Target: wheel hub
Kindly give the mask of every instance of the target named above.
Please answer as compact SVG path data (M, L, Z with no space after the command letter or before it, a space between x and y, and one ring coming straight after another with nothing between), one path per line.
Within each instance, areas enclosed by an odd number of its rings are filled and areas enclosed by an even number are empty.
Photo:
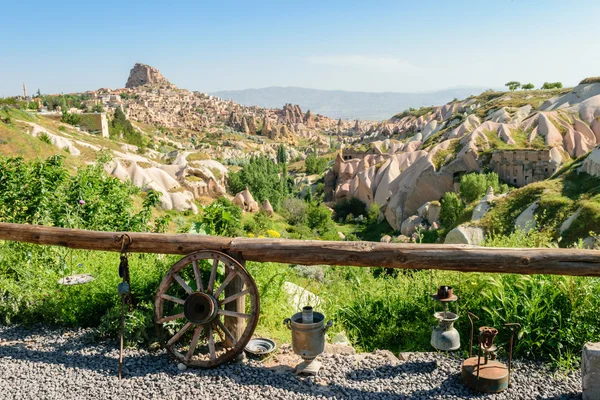
M204 293L193 293L187 297L183 306L185 317L191 322L195 324L206 324L211 322L217 317L217 302L213 297Z

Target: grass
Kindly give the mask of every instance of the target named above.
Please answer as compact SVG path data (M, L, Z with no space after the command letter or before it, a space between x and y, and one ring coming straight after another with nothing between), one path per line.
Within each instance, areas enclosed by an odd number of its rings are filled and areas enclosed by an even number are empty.
M450 144L447 149L442 149L437 151L433 156L432 161L437 172L446 165L453 161L461 150L462 150L463 146L460 141L460 139L452 139Z
M416 109L410 108L394 116L393 118L400 119L405 117L412 116L417 118L424 115L428 114L433 111L433 107L420 107L422 108Z
M579 84L587 84L600 83L600 77L588 77L580 82Z
M188 162L197 161L210 160L211 158L208 154L200 152L196 152L196 153L189 154L187 157Z

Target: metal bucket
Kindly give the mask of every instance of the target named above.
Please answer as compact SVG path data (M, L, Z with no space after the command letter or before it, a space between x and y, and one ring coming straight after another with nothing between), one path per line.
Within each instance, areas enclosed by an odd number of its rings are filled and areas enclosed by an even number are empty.
M303 323L303 312L295 313L291 318L285 318L284 323L292 332L292 345L294 352L306 360L312 360L324 351L325 339L325 332L333 325L332 321L328 321L326 326L324 323L325 316L318 312L313 312L313 323Z

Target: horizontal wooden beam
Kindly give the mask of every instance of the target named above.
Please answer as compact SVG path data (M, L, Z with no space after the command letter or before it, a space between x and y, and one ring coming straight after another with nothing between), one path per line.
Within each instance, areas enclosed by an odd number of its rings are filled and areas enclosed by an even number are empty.
M313 265L321 264L347 266L450 270L468 272L512 273L523 274L550 274L580 276L600 276L600 251L550 248L531 249L503 248L492 248L461 245L421 244L393 244L389 243L275 239L228 238L188 234L128 233L132 241L128 248L130 252L176 254L186 254L199 250L236 251L246 260L250 261ZM31 225L0 223L0 239L46 245L56 245L76 249L107 251L121 251L121 233L80 230Z

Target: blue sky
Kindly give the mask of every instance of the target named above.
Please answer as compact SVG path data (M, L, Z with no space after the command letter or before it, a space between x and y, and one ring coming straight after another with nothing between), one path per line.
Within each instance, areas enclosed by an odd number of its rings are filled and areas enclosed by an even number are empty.
M4 2L0 8L0 96L20 94L23 80L31 93L39 88L44 93L74 92L105 87L124 87L131 66L137 61L153 65L177 86L203 92L272 86L295 86L328 89L419 92L462 86L500 87L510 79L539 85L545 81L561 81L566 85L575 85L584 77L600 75L600 45L598 41L597 17L600 13L600 1L531 0L459 1L289 1L109 1L96 2L50 1Z

